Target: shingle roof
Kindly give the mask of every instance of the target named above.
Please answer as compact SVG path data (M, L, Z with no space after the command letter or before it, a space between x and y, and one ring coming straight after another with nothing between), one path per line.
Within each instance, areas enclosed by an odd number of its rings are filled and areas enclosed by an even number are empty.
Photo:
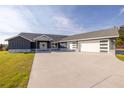
M52 38L54 42L55 42L59 41L64 38L68 36L62 35L56 35L50 34L46 34L32 33L20 33L19 36L22 36L32 41L34 41L34 38L36 38L43 35L47 35L48 37Z
M33 33L21 33L15 37L20 36L21 36L31 41L34 41L34 39L40 36L45 35L53 39L54 42L59 42L57 41L62 42L72 40L82 40L95 39L93 38L97 39L102 38L119 37L119 35L118 30L120 30L116 27L113 28L105 29L97 31L84 33L80 34L73 35L69 36L61 35L45 34ZM12 39L11 37L10 39L6 39L8 40Z
M105 29L97 31L90 32L79 34L74 35L70 36L67 37L62 39L61 41L60 39L60 42L64 41L73 40L78 40L83 39L81 40L85 39L84 40L96 38L98 39L99 38L115 37L119 37L118 28L116 27L113 28Z

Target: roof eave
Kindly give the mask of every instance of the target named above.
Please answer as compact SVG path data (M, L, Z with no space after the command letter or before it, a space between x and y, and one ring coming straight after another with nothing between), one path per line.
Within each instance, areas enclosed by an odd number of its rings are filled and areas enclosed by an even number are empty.
M26 37L19 35L17 35L11 38L6 39L5 41L8 41L15 38L20 36L21 37L31 42L33 42L33 41L27 38L24 38Z
M72 41L76 41L87 40L91 40L98 39L111 38L116 38L120 36L118 35L114 35L116 36L111 36L103 37L91 38L82 39L78 39L66 40L61 40L58 42L65 42Z

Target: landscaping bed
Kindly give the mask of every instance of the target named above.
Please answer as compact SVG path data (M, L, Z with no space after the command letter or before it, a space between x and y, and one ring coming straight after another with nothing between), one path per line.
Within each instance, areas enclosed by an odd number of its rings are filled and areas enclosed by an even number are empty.
M121 60L124 61L124 55L122 54L116 54L116 57Z

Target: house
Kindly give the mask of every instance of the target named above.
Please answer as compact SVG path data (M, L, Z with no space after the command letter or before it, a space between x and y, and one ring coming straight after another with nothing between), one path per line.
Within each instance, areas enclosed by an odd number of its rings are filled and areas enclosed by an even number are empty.
M69 36L61 35L42 34L32 33L21 33L18 35L14 37L7 39L8 43L8 48L10 52L29 52L37 50L70 50L81 52L105 52L109 53L110 52L114 52L115 48L115 39L120 36L119 35L118 30L120 30L116 27L112 27L114 28L105 29L97 31L90 32L78 34Z
M64 35L56 35L46 34L30 33L21 33L16 36L5 40L8 41L8 50L11 52L29 52L37 50L51 50L52 47L52 49L56 49L60 48L60 44L59 46L58 41L59 41L63 38L68 37Z
M79 34L74 35L67 37L66 37L59 41L59 42L63 42L67 43L67 48L73 50L81 52L114 52L115 50L115 40L118 36L119 38L119 32L118 34L119 29L116 27L112 27L114 28L105 29L96 31L90 32Z

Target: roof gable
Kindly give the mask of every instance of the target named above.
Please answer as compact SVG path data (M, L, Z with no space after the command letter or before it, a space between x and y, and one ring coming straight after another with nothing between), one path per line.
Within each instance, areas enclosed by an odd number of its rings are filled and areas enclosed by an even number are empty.
M21 37L31 42L33 41L29 39L20 35L16 35L18 36L15 36L11 38L6 39L5 41L6 41L19 37Z
M35 38L39 38L41 37L39 36L44 36L44 40L45 39L47 38L48 40L48 38L51 39L56 42L57 41L58 41L64 38L64 37L68 37L64 35L58 35L46 34L32 33L20 33L20 34L11 38L6 39L6 41L7 41L13 38L20 36L32 42L34 42ZM43 37L42 37L42 38L43 38Z
M36 41L38 40L45 41L50 41L54 40L50 37L46 35L43 35L39 36L33 39Z

